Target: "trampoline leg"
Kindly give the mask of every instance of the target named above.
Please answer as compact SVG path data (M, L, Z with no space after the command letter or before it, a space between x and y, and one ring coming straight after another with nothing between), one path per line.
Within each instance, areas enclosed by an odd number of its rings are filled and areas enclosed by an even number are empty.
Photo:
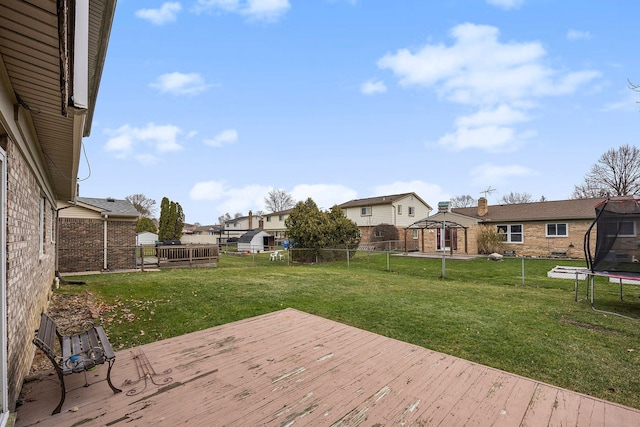
M623 280L622 279L618 279L620 280L620 300L623 301L623 282L622 284Z

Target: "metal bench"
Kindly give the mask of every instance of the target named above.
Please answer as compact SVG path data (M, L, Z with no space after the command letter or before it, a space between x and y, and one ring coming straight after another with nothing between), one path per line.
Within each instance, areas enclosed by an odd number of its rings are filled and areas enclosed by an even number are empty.
M55 322L46 313L42 313L40 325L33 342L51 361L59 377L61 388L61 400L51 415L60 413L67 392L64 382L64 376L74 373L84 372L85 378L85 388L92 384L88 382L86 372L93 369L98 365L108 363L106 380L115 394L122 391L114 386L111 381L110 375L112 367L115 361L115 354L103 328L93 325L85 331L77 334L69 335L61 335Z

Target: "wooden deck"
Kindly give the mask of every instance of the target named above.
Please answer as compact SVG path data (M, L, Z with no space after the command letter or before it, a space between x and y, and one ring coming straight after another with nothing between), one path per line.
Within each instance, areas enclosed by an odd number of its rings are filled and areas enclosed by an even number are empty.
M244 426L560 426L640 426L640 411L597 399L361 330L292 309L276 312L119 352L112 374L115 386L139 377L136 366L143 352L152 366L144 371L157 374L157 385L143 380L136 384L137 395L126 395L134 386L123 386L124 393L113 394L105 381L68 393L61 414L50 416L59 399L59 386L55 375L25 385L25 404L17 409L16 426ZM68 388L84 384L82 373L71 376ZM105 367L101 367L91 375L104 377Z

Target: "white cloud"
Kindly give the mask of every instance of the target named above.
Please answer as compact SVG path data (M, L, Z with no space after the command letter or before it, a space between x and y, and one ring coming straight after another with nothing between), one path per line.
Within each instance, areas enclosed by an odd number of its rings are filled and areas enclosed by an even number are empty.
M529 120L528 115L522 111L515 109L508 105L502 104L493 109L483 109L471 115L459 117L455 120L458 127L472 127L492 125L501 126L522 122Z
M182 8L180 2L168 2L163 4L159 9L141 9L135 12L135 15L139 18L147 20L156 25L163 25L167 23L176 21L178 12L180 12Z
M442 44L428 44L416 49L400 49L393 53L388 53L378 60L378 68L391 70L398 78L401 85L405 87L419 86L433 89L442 99L455 104L478 107L478 112L456 119L456 130L441 137L439 143L455 150L478 148L491 151L514 148L513 142L531 136L518 131L513 125L530 120L528 111L538 104L538 100L545 97L569 95L597 79L601 73L591 70L568 72L550 68L545 61L547 53L539 42L500 41L498 27L465 23L452 28L450 32L453 43L449 46Z
M397 181L390 184L379 185L374 188L374 196L378 196L398 194L414 192L434 209L437 209L437 202L443 200L449 200L451 196L443 191L439 185L426 182L419 180L414 180L412 181ZM422 218L416 218L417 220Z
M206 182L200 182L195 184L190 191L190 198L194 200L218 200L224 197L226 193L225 188L225 181L208 181Z
M384 93L388 90L384 82L379 80L370 80L363 83L360 88L361 92L366 95L372 95L380 93Z
M222 147L228 145L235 144L238 140L238 132L234 129L228 129L223 131L218 134L213 138L204 140L204 144L214 147Z
M575 91L577 87L596 78L600 74L594 71L583 71L575 73L564 73L547 67L544 62L546 52L539 42L516 42L502 43L498 40L499 30L494 27L467 23L456 26L450 31L455 43L449 47L439 44L426 45L414 52L407 49L401 49L392 54L387 54L378 61L378 66L383 69L388 69L395 73L403 86L415 86L434 87L441 96L453 102L470 105L482 105L511 102L545 96L560 95Z
M488 4L494 6L507 10L512 9L516 9L520 7L524 4L524 0L486 0Z
M301 184L295 186L290 193L297 202L304 201L308 198L312 198L319 208L325 210L329 210L333 205L337 205L353 199L357 197L357 191L342 185L322 184Z
M471 171L472 181L474 185L481 186L495 185L501 183L505 183L514 177L521 177L533 175L534 171L526 167L518 165L497 166L492 164L484 164L475 168Z
M587 40L591 38L591 34L587 31L583 31L572 29L568 30L568 31L566 36L568 40L572 41L583 40Z
M197 95L209 89L213 85L206 84L204 79L199 73L186 73L175 72L164 74L158 77L155 82L150 84L151 87L158 90L162 93L170 93L176 95Z
M142 146L149 147L159 153L173 152L181 150L183 148L177 141L178 135L182 132L177 126L171 125L157 125L153 123L149 123L146 127L142 128L131 127L130 125L124 125L116 130L109 130L105 131L110 137L105 145L105 150L115 153L116 158L126 158L133 154L136 148ZM158 161L156 158L144 153L135 153L135 158L145 164L150 164Z
M235 188L229 187L225 181L214 181L199 182L195 184L190 191L190 199L198 201L213 201L217 202L216 207L212 210L223 213L229 212L232 216L237 212L247 214L249 210L255 211L264 209L264 199L268 193L273 188L256 184L247 185L243 187Z
M495 151L513 142L515 138L514 129L506 127L494 126L485 126L483 127L473 128L459 127L455 132L447 134L439 139L438 144L454 151L460 151L469 148L475 148Z
M246 17L250 20L261 21L276 21L290 9L289 0L198 0L195 9L196 13L211 11L220 11L233 13L237 13Z

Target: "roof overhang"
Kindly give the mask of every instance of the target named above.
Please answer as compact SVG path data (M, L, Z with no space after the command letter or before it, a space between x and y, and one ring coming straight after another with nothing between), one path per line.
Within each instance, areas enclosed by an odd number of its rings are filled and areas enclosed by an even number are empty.
M13 117L3 117L1 132L5 131L31 161L30 166L40 181L43 188L49 188L54 198L61 200L75 200L77 178L83 138L89 135L117 0L3 0L0 4L0 79L15 107Z

